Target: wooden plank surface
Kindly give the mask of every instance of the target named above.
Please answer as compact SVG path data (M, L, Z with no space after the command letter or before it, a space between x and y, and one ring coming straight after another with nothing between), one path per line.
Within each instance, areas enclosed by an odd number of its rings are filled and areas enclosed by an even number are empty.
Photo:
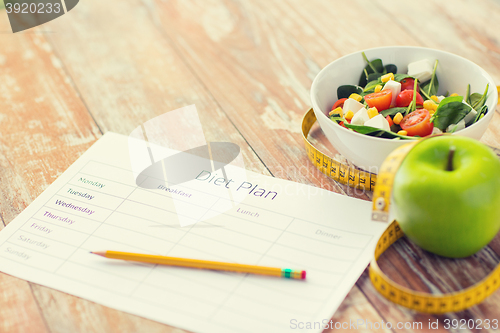
M4 224L8 224L16 216L47 187L100 136L99 130L91 118L77 93L68 82L68 78L61 69L61 65L43 34L1 34L0 65L0 128L0 166L1 192L0 213ZM50 332L51 330L45 319L33 292L38 287L19 279L0 273L0 283L2 292L0 298L0 332ZM0 14L0 31L8 31L7 18Z
M4 225L9 223L103 133L110 131L126 134L145 121L179 107L196 104L207 141L231 141L241 146L247 169L368 200L372 196L333 182L311 166L304 152L300 131L301 118L310 105L309 90L312 80L321 68L338 57L366 48L389 45L415 45L436 48L462 55L483 67L500 83L499 2L493 0L440 2L364 1L234 0L182 0L172 1L150 0L88 0L81 3L67 15L26 33L10 34L6 15L0 14L0 175L2 181L0 213ZM181 332L185 331L131 315L0 273L0 332ZM487 249L464 261L445 260L431 256L405 241L400 241L383 256L379 265L396 281L415 290L445 292L467 286L485 276L500 260L500 240L498 236ZM500 319L500 296L497 292L480 305L459 313L435 316L416 313L390 303L375 291L365 272L332 319L335 323L362 319L374 322L419 322L440 321L440 330L445 319ZM497 112L482 141L500 148L500 116ZM317 127L312 133L312 140L317 147L336 156L335 150ZM414 332L418 330L404 329L379 330L381 332Z

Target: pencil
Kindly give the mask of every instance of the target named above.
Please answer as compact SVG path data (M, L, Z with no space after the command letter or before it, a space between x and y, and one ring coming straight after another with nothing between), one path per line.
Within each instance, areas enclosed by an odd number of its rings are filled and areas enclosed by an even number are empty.
M107 258L141 262L164 265L185 267L214 270L244 273L258 274L263 275L302 280L306 279L306 271L302 270L295 270L284 268L277 268L262 266L240 264L211 261L173 257L154 255L113 251L105 251L101 252L90 252L92 253Z

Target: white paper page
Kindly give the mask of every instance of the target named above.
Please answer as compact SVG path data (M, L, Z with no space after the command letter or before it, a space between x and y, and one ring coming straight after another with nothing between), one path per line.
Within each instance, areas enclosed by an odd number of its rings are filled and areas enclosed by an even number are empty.
M187 205L191 204L187 195L137 187L130 166L127 144L128 137L108 132L83 155L28 207L0 233L0 271L114 308L171 325L198 332L322 332L322 325L329 320L368 264L378 238L387 225L370 220L371 203L301 184L269 177L246 171L245 184L241 189L250 192L241 202L228 209L231 202L225 195L218 196L222 187L210 182L195 179L177 187L193 197L205 198L192 207L201 220L211 218L182 228L177 221L171 196ZM254 275L152 265L103 258L88 252L112 250L145 253L306 270L308 275L305 281ZM234 179L230 186L241 186L243 181ZM309 324L315 329L298 329Z

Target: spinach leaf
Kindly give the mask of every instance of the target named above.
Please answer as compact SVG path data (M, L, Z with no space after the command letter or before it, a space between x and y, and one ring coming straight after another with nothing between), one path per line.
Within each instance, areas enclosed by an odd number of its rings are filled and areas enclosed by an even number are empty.
M415 137L405 136L400 135L396 133L368 126L359 125L355 125L347 123L343 124L348 128L353 130L358 133L376 137L392 139L396 138L403 139L415 139Z
M369 78L369 75L372 74L380 73L384 73L385 69L384 67L381 59L375 59L369 62L364 52L362 52L362 55L365 60L367 64L361 74L359 81L359 86L360 86L364 87L369 81L374 80Z
M421 92L423 90L428 96L437 95L438 90L439 86L439 82L436 75L434 82L432 79L420 85Z
M482 95L478 93L474 93L470 95L470 103L469 103L472 107L473 109L478 110L485 104L487 92L488 92L489 84L487 84L484 92Z
M379 78L383 75L385 74L383 73L370 73L368 76L368 77L367 81L369 82L375 80L379 80ZM381 83L381 80L380 81Z
M478 93L472 93L470 96L469 103L471 106L475 106L477 103L479 108L483 106L482 105L484 105L484 100L481 106L480 104L479 106L480 101L482 97L482 94ZM476 109L475 107L474 109Z
M394 107L392 108L391 108L380 111L380 115L381 114L385 117L388 115L393 116L397 114L399 112L402 114L406 113L407 107Z
M345 98L349 98L349 96L353 93L361 94L363 92L363 88L360 87L355 85L342 85L337 88L337 93L338 99Z
M386 71L386 73L391 73L396 74L397 72L397 66L393 64L387 64L389 65L385 65L384 67Z
M485 115L488 111L488 107L485 105L483 105L479 111L478 109L478 112L476 116L476 117L473 122L470 123L472 124L476 122L480 119L482 115Z
M340 121L344 121L344 119L337 113L333 114L328 117L333 121L337 122L338 124Z
M368 61L364 52L362 54L364 58L367 63L367 66L364 68L367 68L368 73L381 73L384 71L384 67L381 59L378 59L378 58L371 61ZM369 71L368 69L369 67Z
M363 90L363 92L361 95L363 96L367 94L372 93L375 91L375 87L378 85L384 85L381 80L381 76L385 74L382 73L371 73L373 74L369 74L369 82L368 82Z
M427 96L437 95L437 92L439 88L439 83L436 75L436 71L438 63L438 60L436 59L434 66L432 75L430 80L423 83L420 86L421 91L424 91Z
M464 99L463 98L462 96L449 96L445 98L439 103L439 106L441 106L451 102L460 102Z
M384 85L384 84L381 80L381 76L384 74L380 74L382 75L378 76L372 80L367 83L363 90L364 93L369 93L374 92L376 85ZM399 82L406 78L414 78L406 74L394 74L394 81Z
M403 79L408 78L413 78L413 77L406 74L405 74L399 73L401 74L395 74L395 76L394 80L398 82L401 82Z
M398 124L394 124L390 126L391 131L395 133L397 133L402 129L400 125Z
M425 101L426 100L431 100L431 96L428 95L424 90L420 90L420 94L423 95Z
M463 96L453 96L451 97L447 97L441 101L436 111L432 117L430 121L434 123L434 126L438 128L443 131L451 124L456 124L466 116L470 112L471 108L470 106L462 102Z
M329 118L337 123L343 122L343 125L349 129L351 129L358 133L367 135L377 137L392 139L411 139L418 138L417 136L415 137L403 136L391 131L387 131L377 128L367 126L350 124L345 121L345 119L338 114L332 114Z
M374 92L375 87L379 84L381 84L381 81L378 79L374 80L373 80L369 82L368 82L363 90L364 93L369 93Z

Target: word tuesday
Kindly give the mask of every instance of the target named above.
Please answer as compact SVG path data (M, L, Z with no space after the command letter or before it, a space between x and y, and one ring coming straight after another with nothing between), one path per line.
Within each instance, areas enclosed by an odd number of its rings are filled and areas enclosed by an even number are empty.
M72 189L73 188L69 188L69 190L67 192L74 195L79 196L85 199L91 200L95 197L91 195L85 192L85 193L80 192Z
M269 191L262 188L258 188L258 184L254 185L251 183L245 181L240 183L236 190L239 191L244 191L254 195L254 196L267 198L269 197L272 201L277 196L277 192ZM194 179L201 181L205 181L212 184L216 186L223 186L228 189L235 187L235 186L229 184L234 183L233 179L228 180L223 177L219 177L218 175L214 175L210 172L204 170Z

